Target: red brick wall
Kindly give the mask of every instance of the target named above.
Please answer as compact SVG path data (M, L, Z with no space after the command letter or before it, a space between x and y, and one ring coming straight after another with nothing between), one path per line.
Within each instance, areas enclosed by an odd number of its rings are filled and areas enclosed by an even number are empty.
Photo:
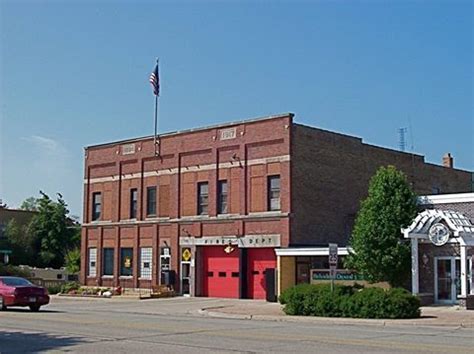
M310 127L294 124L292 138L292 206L291 243L296 244L313 244L325 245L329 242L336 242L343 246L347 243L353 222L361 201L367 194L369 180L380 166L393 165L402 170L408 177L418 195L431 194L433 186L440 188L442 193L469 192L471 188L471 173L426 163L422 156L410 154L365 144L361 139Z
M84 198L84 224L82 245L83 267L82 282L91 284L134 286L149 284L145 281L137 282L139 245L150 245L154 247L152 285L157 283L159 253L158 246L171 245L173 270L179 271L179 236L193 236L198 237L215 235L280 234L284 245L289 243L289 218L290 206L289 188L290 184L289 166L291 114L271 119L242 123L229 126L197 130L162 136L160 140L160 157L154 157L153 139L141 139L86 148ZM102 256L101 247L115 247L115 279L86 279L86 254L89 247L98 247L97 273L102 273ZM266 211L267 175L281 174L281 215L254 215L250 213ZM132 281L118 277L120 247L134 247L134 277ZM209 183L209 216L196 219L197 209L197 183L202 181ZM217 216L217 181L224 179L228 182L228 208L232 218ZM157 210L159 218L146 219L146 190L147 186L157 186ZM100 222L91 222L93 192L102 192L102 213ZM130 220L130 188L138 188L137 220ZM236 138L220 140L222 129L235 128ZM135 154L122 154L123 145L134 144ZM218 170L208 166L219 166ZM258 179L259 183L254 183L254 178Z

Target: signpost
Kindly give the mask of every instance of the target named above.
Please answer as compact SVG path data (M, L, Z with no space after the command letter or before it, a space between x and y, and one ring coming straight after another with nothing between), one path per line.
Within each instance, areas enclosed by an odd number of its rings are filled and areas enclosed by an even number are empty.
M329 264L330 268L331 286L331 291L335 290L334 289L334 281L336 277L336 272L338 261L338 245L334 243L329 243Z

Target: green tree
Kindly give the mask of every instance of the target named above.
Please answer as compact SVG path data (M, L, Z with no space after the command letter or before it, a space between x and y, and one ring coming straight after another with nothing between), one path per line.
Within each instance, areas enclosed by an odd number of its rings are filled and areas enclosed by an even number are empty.
M65 202L59 193L55 202L46 194L40 191L42 197L38 199L38 206L37 213L33 218L28 228L35 240L35 244L34 248L38 252L41 265L56 268L58 268L64 265L65 257L68 251L78 246L79 242L77 226L68 216L69 211Z
M410 273L410 247L403 241L400 229L409 225L417 213L416 197L403 173L392 166L380 168L372 178L369 185L368 197L361 203L361 207L357 216L352 236L350 242L354 252L349 255L346 265L356 270L365 276L372 282L387 281L394 286L404 285Z
M38 209L39 199L38 199L34 197L30 197L25 200L24 200L20 206L20 209L24 210L33 211L37 211Z
M80 263L81 255L80 248L78 247L71 250L66 254L65 261L65 266L68 273L73 274L78 273L80 270Z
M17 265L22 264L33 265L37 264L31 264L31 260L35 260L35 237L30 232L28 225L19 225L15 219L11 219L7 224L5 230L5 234L6 238L5 243L6 248L12 250L12 253L10 257L10 263Z

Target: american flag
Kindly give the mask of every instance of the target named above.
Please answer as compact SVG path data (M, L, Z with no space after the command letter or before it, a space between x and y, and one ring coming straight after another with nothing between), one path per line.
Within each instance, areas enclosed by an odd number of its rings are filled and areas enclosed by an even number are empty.
M153 88L153 91L156 96L159 96L160 86L159 76L159 72L158 63L157 63L154 70L153 71L150 76L149 80Z

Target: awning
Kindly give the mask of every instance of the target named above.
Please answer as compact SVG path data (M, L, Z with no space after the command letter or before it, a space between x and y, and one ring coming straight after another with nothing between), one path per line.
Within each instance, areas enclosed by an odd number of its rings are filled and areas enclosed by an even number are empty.
M405 238L429 238L430 232L433 233L434 228L438 228L438 230L444 226L449 234L449 241L459 243L465 245L474 245L474 225L466 216L461 213L456 211L433 209L431 210L424 210L423 212L419 213L410 226L401 230Z
M329 256L329 247L312 247L314 248L307 247L293 248L285 248L275 249L276 255L279 256ZM352 249L349 247L338 247L338 255L345 256L349 254Z

